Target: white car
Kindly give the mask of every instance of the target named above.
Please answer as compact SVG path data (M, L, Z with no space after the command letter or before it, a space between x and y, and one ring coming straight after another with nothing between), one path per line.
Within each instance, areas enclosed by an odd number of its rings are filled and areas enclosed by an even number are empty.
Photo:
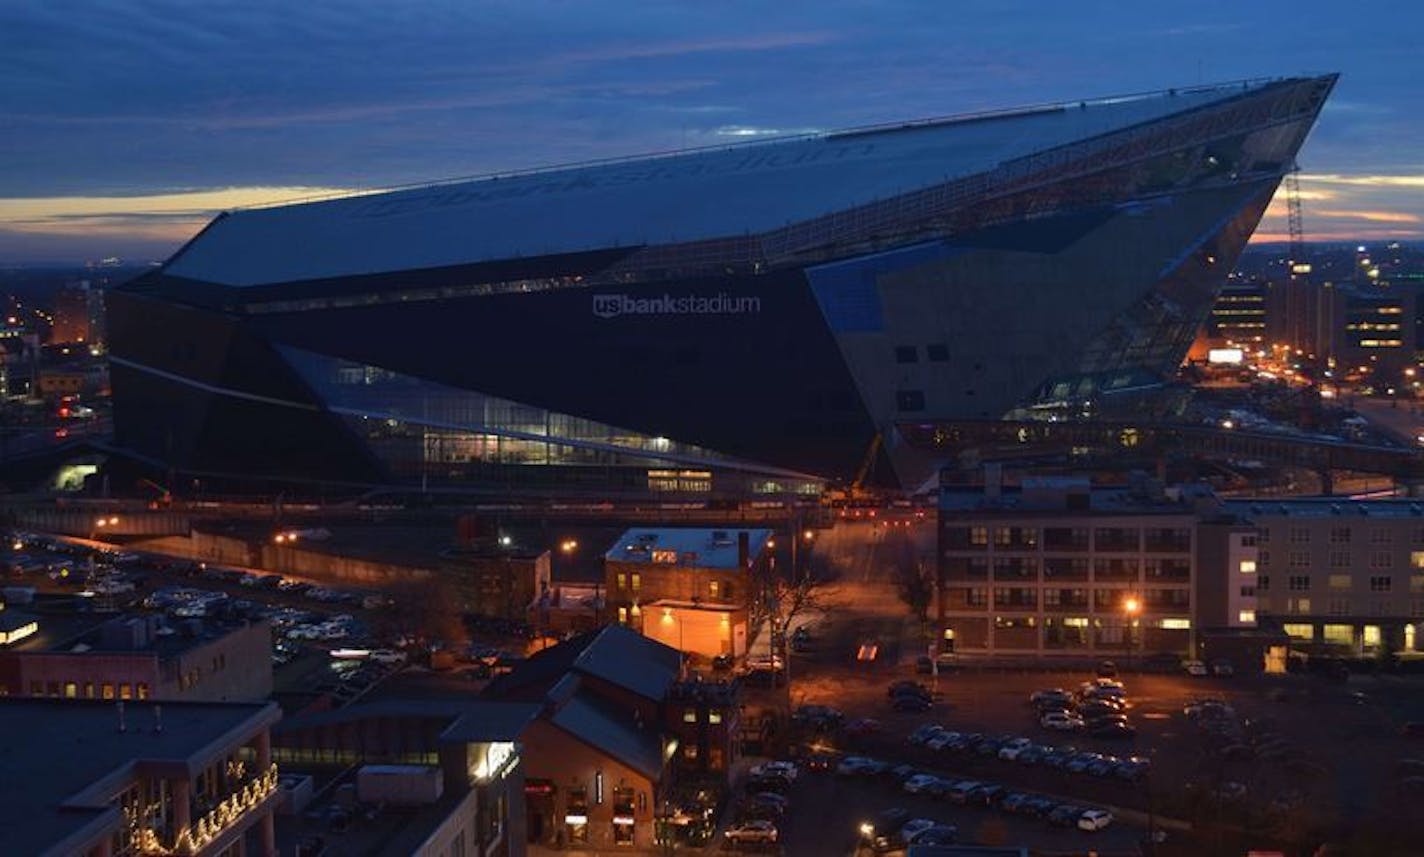
M938 825L938 823L932 820L923 818L917 818L907 822L901 827L899 832L901 839L908 843L917 836L925 831Z
M1108 810L1090 809L1083 812L1077 823L1078 829L1086 831L1097 831L1108 827L1113 821L1113 815Z
M1000 748L998 755L1000 759L1011 761L1015 760L1022 751L1032 745L1032 741L1027 738L1017 738L1010 741Z
M1183 668L1187 674L1196 677L1204 677L1210 675L1207 666L1202 662L1198 660L1190 660L1183 663Z
M792 761L771 761L750 768L750 776L757 777L767 775L783 777L788 780L794 781L799 776L799 767Z
M774 843L778 841L778 832L776 827L772 822L764 820L749 820L728 828L724 837L729 841L739 843L743 842Z
M917 774L908 778L903 784L903 790L908 793L915 794L924 792L939 782L939 778L935 776L927 774Z
M406 663L407 657L406 653L388 649L374 650L369 657L372 661L383 664L397 665Z
M1081 718L1062 712L1051 712L1040 719L1040 724L1045 728L1061 731L1074 731L1084 728L1084 722Z

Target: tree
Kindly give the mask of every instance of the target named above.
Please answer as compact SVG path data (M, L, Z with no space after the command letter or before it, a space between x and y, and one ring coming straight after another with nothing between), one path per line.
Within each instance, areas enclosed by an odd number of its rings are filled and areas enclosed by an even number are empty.
M751 627L756 628L770 621L774 632L783 633L796 618L824 611L834 590L824 582L807 577L792 582L780 576L770 576L763 581L758 597L754 598L749 609Z

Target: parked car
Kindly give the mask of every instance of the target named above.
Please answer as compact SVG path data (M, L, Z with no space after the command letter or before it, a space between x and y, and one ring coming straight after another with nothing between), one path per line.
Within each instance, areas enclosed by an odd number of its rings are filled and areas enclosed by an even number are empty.
M901 680L890 685L887 690L887 697L892 698L905 694L913 694L931 698L932 694L931 689L922 683L910 680Z
M925 748L935 751L942 751L951 745L960 734L948 731L940 731L924 743Z
M912 731L907 737L907 742L916 745L923 745L936 736L944 732L943 727L935 724L923 724Z
M1039 722L1042 727L1059 731L1075 731L1083 728L1085 724L1081 718L1066 712L1054 711L1043 715Z
M778 829L773 822L766 820L747 820L728 828L724 834L728 841L740 844L745 843L770 844L778 842Z
M836 766L834 757L828 754L820 753L815 753L806 758L806 767L809 772L822 773L833 771Z
M1117 666L1113 660L1103 660L1098 664L1097 671L1097 676L1105 678L1115 678L1118 674Z
M904 781L902 787L905 792L912 794L928 793L935 784L939 782L939 778L930 774L916 773Z
M947 790L946 795L951 802L959 804L967 803L974 791L982 785L979 781L965 780L956 783Z
M1122 722L1111 722L1089 730L1088 734L1095 738L1115 740L1131 740L1136 738L1136 729Z
M932 703L930 699L921 696L913 695L896 696L892 702L892 707L895 711L902 712L922 712L927 710L932 707Z
M748 773L752 777L758 777L770 775L781 776L793 781L799 776L799 769L795 762L782 760L776 760L753 766Z
M1016 738L1004 743L998 752L998 758L1003 760L1012 761L1016 759L1022 751L1033 745L1029 738Z
M1209 674L1206 664L1198 660L1189 660L1184 662L1182 666L1184 671L1189 675L1195 677L1207 677Z
M916 818L906 822L899 830L899 836L907 844L914 842L915 837L935 827L938 823L933 820L924 818Z
M958 830L955 825L937 823L933 826L920 831L911 836L904 836L907 844L921 846L940 846L953 844L956 840Z
M1097 831L1108 827L1113 821L1113 815L1108 810L1094 809L1089 809L1082 812L1077 821L1078 829L1086 831Z
M1081 807L1073 804L1059 804L1048 814L1047 819L1050 824L1069 827L1076 826L1079 819L1085 810Z
M909 819L909 813L902 808L895 807L881 812L869 821L862 822L859 828L862 840L878 851L890 850L899 846L902 842L899 835L901 830Z
M1230 677L1234 676L1234 667L1230 661L1226 660L1216 660L1211 663L1211 670L1213 675L1220 677Z
M843 776L871 776L884 772L888 767L884 762L860 756L849 756L842 759L836 768L836 774Z

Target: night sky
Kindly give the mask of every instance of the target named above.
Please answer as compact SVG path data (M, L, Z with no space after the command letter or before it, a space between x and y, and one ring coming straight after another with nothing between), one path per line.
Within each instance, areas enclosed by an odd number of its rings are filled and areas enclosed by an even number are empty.
M909 2L554 2L543 0L440 2L243 0L239 2L7 0L0 4L0 262L77 261L115 255L132 260L163 259L221 208L337 190L374 187L773 135L1241 79L1339 71L1343 77L1300 157L1308 239L1424 239L1424 2L995 2L972 0ZM1275 207L1257 234L1258 241L1284 233L1283 206Z

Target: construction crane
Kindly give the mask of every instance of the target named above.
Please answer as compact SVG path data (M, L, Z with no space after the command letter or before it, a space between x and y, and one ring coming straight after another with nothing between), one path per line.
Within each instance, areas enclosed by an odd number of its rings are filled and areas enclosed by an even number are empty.
M1294 164L1285 177L1289 241L1289 257L1288 266L1290 278L1295 280L1311 273L1311 265L1306 259L1304 240L1301 200L1298 176L1300 169L1298 164Z

